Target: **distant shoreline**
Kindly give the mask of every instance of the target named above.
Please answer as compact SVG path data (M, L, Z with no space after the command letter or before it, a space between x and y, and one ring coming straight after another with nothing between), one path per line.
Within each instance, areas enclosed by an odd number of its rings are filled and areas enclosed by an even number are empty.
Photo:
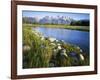
M89 26L74 26L70 25L58 24L60 25L56 24L23 24L24 28L25 26L28 27L37 27L38 26L50 28L60 28L73 30L85 31L89 32Z

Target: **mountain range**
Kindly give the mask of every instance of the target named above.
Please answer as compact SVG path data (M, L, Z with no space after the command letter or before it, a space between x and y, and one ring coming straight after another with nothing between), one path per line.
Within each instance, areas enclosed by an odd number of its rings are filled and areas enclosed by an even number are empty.
M89 20L75 20L69 17L60 16L62 17L58 16L56 17L44 16L44 17L40 19L37 17L23 17L23 23L31 23L32 25L32 23L45 24L61 24L74 25L80 25L89 26Z

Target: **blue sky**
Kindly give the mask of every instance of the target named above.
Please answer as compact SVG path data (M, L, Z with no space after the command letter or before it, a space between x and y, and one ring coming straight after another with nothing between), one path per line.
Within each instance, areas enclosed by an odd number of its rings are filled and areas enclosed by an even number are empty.
M55 17L60 16L60 17L63 16L69 17L74 19L77 20L88 19L89 21L89 14L85 13L75 13L61 12L53 12L39 11L23 11L22 13L23 17L38 17L39 19L44 17L45 16Z

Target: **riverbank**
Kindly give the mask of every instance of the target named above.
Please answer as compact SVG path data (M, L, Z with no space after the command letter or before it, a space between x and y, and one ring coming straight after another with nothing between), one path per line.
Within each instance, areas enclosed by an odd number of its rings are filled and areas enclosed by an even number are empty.
M89 31L89 26L74 26L61 24L57 25L58 24L23 24L24 28L25 26L28 27L26 26L33 27L45 27L49 28L47 27L52 28L61 28L73 30L86 31L90 32Z
M31 27L24 27L23 30L23 68L35 68L50 67L57 67L72 66L80 66L89 65L88 57L79 46L77 46L67 43L62 40L58 40L55 38L49 37L45 37L40 33L36 31L31 29Z

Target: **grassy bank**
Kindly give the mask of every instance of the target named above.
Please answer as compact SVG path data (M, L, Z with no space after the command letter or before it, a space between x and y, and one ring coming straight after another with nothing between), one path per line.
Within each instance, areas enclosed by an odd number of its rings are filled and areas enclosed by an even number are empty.
M39 25L39 27L43 27L56 28L61 28L74 30L87 31L89 31L89 26L74 26L61 24L57 25L58 24L23 24L23 26L38 27Z
M57 67L72 66L80 66L89 65L89 61L87 60L89 60L88 56L84 53L80 47L67 43L63 42L65 41L60 41L56 39L47 37L45 37L40 33L36 32L36 31L31 29L31 27L23 27L23 68L36 68L51 67Z

